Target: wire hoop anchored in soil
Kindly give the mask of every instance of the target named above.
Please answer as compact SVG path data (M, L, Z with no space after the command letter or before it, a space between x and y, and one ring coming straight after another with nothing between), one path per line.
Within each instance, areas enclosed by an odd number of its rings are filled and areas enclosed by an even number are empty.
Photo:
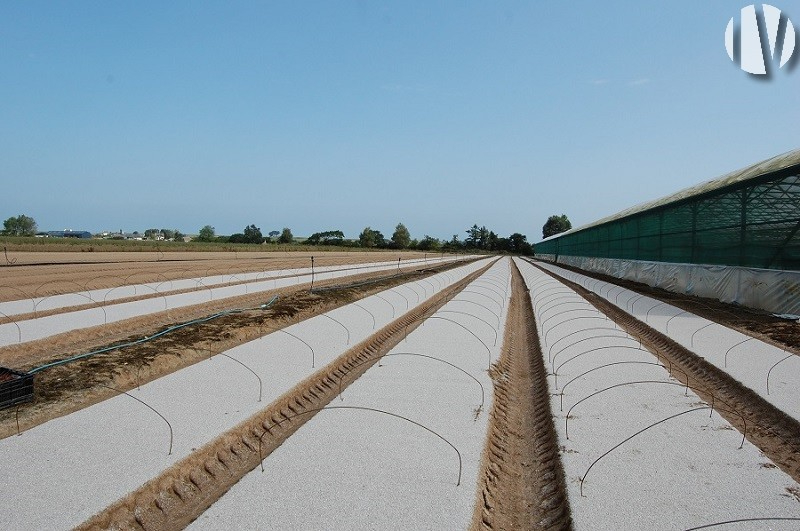
M610 320L604 316L577 316L557 323L551 327L546 331L543 339L545 344L547 344L547 338L552 331L561 325L581 320L593 319L595 320L599 319L605 321ZM616 327L615 323L612 320L612 324Z
M789 354L771 366L767 373L766 378L766 392L768 396L770 394L769 381L770 376L772 371L781 363L786 360L796 355L794 354Z
M560 410L563 411L563 400L566 389L571 383L588 374L597 370L619 365L632 364L636 364L654 366L661 368L665 368L661 363L642 361L617 361L594 367L570 379L567 383L563 385L559 394L560 400ZM685 377L688 383L688 376L684 373Z
M694 339L696 334L702 330L718 323L713 322L710 322L705 325L699 328L693 332L690 338L690 345L693 349L694 347Z
M557 383L558 371L566 364L586 354L608 349L615 348L626 350L634 350L639 352L643 352L649 355L653 355L650 351L640 348L623 345L608 345L587 350L575 355L563 362L557 367L553 368L553 373L555 380L554 384L557 390L558 386ZM553 361L553 367L555 364L555 357Z
M565 302L559 305L549 306L541 311L536 317L542 327L545 321L542 321L542 319L547 312L553 309L563 308L564 306L571 305L580 305L580 308L588 309L592 307L582 300L576 300L569 302ZM569 298L574 298L573 296Z
M463 312L459 311L442 309L437 312L438 314L444 313L448 313L455 314L464 315L475 318L487 325L493 332L495 336L494 342L494 346L497 346L498 336L498 332L496 328L492 324L478 316L472 314L467 312Z
M22 343L22 333L21 329L19 325L16 321L6 314L2 312L0 312L0 314L16 327L18 334L18 343Z
M458 302L463 303L467 303L472 304L486 310L496 318L497 322L496 328L499 330L500 326L500 315L497 314L492 310L488 307L476 302L464 299L455 299L455 298L448 302L453 303Z
M505 295L487 286L481 285L476 285L479 279L471 283L471 287L477 289L483 289L488 291L500 297L501 305L501 311L505 304Z
M485 293L480 292L469 289L464 289L459 293L470 293L476 295L482 296L496 304L502 314L503 309L503 305L496 300Z
M107 318L105 309L101 303L92 298L88 292L84 293L82 291L87 291L84 286L72 281L54 280L40 284L34 292L34 298L38 297L39 290L45 286L51 284L62 284L66 282L81 288L81 291L70 293L70 295L78 296L88 300L93 306L101 309L104 314L104 323L107 323ZM55 295L47 295L42 297L35 301L34 306L34 316L38 317L38 308L40 304L53 297L58 296L54 294Z
M173 429L170 422L159 412L154 408L142 400L125 391L115 388L106 384L100 383L98 385L109 389L118 393L123 394L137 401L145 406L151 410L159 416L167 425L169 429L169 439L170 437L168 455L172 455L173 443Z
M372 324L372 329L375 330L376 326L376 319L374 314L368 309L359 303L357 302L353 302L352 304L356 307L357 307L365 311L371 316L373 325Z
M389 304L392 309L392 319L394 319L396 315L396 311L393 303L392 303L387 299L381 295L379 294L374 294L375 297Z
M594 308L588 307L584 304L582 308L571 308L554 314L550 316L546 319L540 322L540 328L544 331L544 325L550 320L561 315L568 314L576 312L588 312L594 315L599 315L605 319L605 316L600 312Z
M6 265L9 266L16 264L17 260L17 258L9 258L7 249L4 245L3 249L4 251L4 256L6 261Z
M634 341L641 347L642 347L641 341L634 338L626 334L624 335L596 335L581 339L569 344L562 348L552 356L552 358L549 357L548 362L554 363L556 357L562 352L569 348L585 341L589 341L599 339L622 339ZM575 333L581 332L585 330L580 330ZM600 329L604 331L608 329Z
M554 298L553 298L539 308L536 314L535 313L537 321L540 321L545 312L551 309L558 308L564 304L571 304L574 302L561 302L566 299L573 300L576 298L576 293L569 291L571 292L557 292L553 295L558 295ZM546 298L550 298L552 295L544 298L537 298L537 303ZM579 303L584 304L583 301L575 300L574 303Z
M603 327L587 327L567 334L562 337L554 342L548 349L548 362L552 361L551 357L552 349L558 344L562 341L577 334L584 332L597 331L610 331L619 332L619 335L613 336L605 336L608 337L615 337L626 338L630 336L623 331L619 330L615 328ZM590 339L596 336L591 336L585 339Z
M406 304L406 310L409 310L410 306L410 302L407 297L398 291L397 288L392 288L386 291L395 293L405 300Z
M735 348L745 343L756 339L753 337L749 337L732 346L727 350L724 356L724 367L727 367L728 354Z
M406 330L405 337L407 340L408 332L408 326L413 323L417 321L424 321L428 319L437 319L450 322L455 324L459 326L468 332L476 339L486 348L489 358L488 368L491 369L491 359L492 355L491 350L482 339L481 339L471 330L462 324L454 320L448 318L435 315L427 317L421 316L413 320L406 325Z
M705 406L692 409L675 414L649 425L626 438L605 452L593 461L580 479L580 495L584 497L583 490L584 483L589 472L599 461L627 442L644 432L654 427L686 414L701 411L712 409L710 406Z
M285 330L286 329L271 327L264 324L260 324L258 328L267 328L273 331L277 332L281 332L299 341L309 348L311 352L312 356L312 368L315 368L315 352L312 346L306 342L306 341L292 333ZM259 331L263 338L264 334Z
M346 326L340 321L334 318L326 313L322 313L324 314L320 314L320 316L324 317L334 322L344 329L346 333L346 344L349 345L350 343L350 332L347 326Z
M462 474L462 457L460 452L456 447L440 434L418 422L397 414L382 410L373 408L358 406L328 406L321 408L314 408L298 413L290 415L284 415L284 418L277 422L265 427L265 431L259 438L259 458L262 474L265 470L263 463L264 459L262 447L262 443L264 436L271 433L271 429L276 427L283 423L300 416L312 414L323 411L338 409L346 409L353 410L368 411L386 415L403 420L420 427L434 435L443 441L448 445L456 452L458 459L458 476L456 486L460 486Z
M800 518L794 517L758 517L754 518L744 518L712 523L686 529L685 531L694 531L733 524L751 522L765 522L788 521L795 521L800 522Z
M460 371L465 374L477 383L481 390L481 402L475 411L476 413L475 418L477 419L485 404L485 389L482 383L470 373L462 368L452 363L437 357L419 353L407 352L392 352L384 355L378 363L378 367L383 367L382 363L382 359L391 356L415 356L429 359L443 363ZM347 373L339 378L339 396L340 400L345 400L342 396L343 386L342 382ZM350 367L348 372L364 364L372 362L372 360L366 360Z
M687 389L691 387L687 384L683 384L676 382L652 380L643 380L639 381L626 382L613 385L590 394L578 401L570 407L565 418L565 437L569 440L568 423L572 410L581 403L595 396L610 390L622 387L639 384L646 384L669 385L678 386ZM743 447L747 432L747 423L746 419L742 413L731 407L725 401L719 401L727 406L726 411L734 413L741 419L743 427L742 434L742 439L739 448ZM716 398L710 407L704 409L710 409L713 414L714 409L723 410L716 405Z
M261 379L257 373L251 368L247 365L241 361L221 351L219 354L241 365L250 372L257 378L259 385L259 389L258 402L262 402L262 396L263 384Z
M669 334L669 325L672 320L681 315L691 313L687 310L683 310L671 316L667 321L665 326L666 334Z

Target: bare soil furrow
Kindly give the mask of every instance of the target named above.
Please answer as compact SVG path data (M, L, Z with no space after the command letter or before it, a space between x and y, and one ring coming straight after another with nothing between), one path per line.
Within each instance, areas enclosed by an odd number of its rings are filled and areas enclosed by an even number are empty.
M641 341L642 345L656 355L675 378L688 386L715 409L778 466L796 481L800 481L800 462L796 459L800 452L800 422L777 408L751 389L747 387L723 370L706 361L702 357L624 311L605 299L575 283L555 275L540 267L539 269L569 287L614 321L630 335Z
M170 326L231 308L259 305L267 296L280 295L279 301L267 311L255 310L225 317L199 325L181 329L149 342L109 352L39 373L35 383L35 400L13 409L0 410L0 439L18 433L17 420L23 430L105 400L117 393L110 388L127 391L249 341L368 296L384 289L455 267L462 264L446 264L422 273L415 270L404 270L392 278L383 278L387 272L381 272L319 282L319 286L334 286L357 279L382 281L353 288L312 293L308 292L308 284L235 298L221 300L132 319L106 326L95 327L19 345L0 348L0 365L26 371L34 367L113 344L135 341L144 336L151 336Z
M293 433L338 395L339 385L345 388L374 364L404 338L407 330L414 329L452 297L489 268L490 264L444 290L422 305L394 321L340 356L327 366L307 378L255 415L196 451L138 489L81 525L77 529L177 529L185 527L246 474L255 468ZM313 388L322 389L319 397L304 404L298 399ZM367 361L358 362L359 357ZM325 382L336 384L326 386Z
M571 529L572 524L565 480L560 458L556 432L551 414L547 375L537 335L530 297L520 273L515 264L512 273L512 292L502 352L499 361L492 366L491 374L495 387L495 399L491 414L489 433L481 469L476 506L472 524L472 529Z

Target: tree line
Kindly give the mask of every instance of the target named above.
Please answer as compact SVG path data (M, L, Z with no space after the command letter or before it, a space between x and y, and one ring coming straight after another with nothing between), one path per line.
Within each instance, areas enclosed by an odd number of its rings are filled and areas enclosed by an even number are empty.
M235 243L270 243L332 246L383 249L414 250L437 252L473 251L504 252L530 255L534 250L524 234L514 233L507 237L501 237L486 228L475 225L466 231L466 238L461 240L457 234L448 240L435 238L426 234L422 239L413 238L404 223L398 223L392 235L388 238L380 231L368 226L363 229L357 239L346 239L342 230L329 230L316 232L301 241L296 241L289 228L284 228L278 237L278 231L269 232L270 238L264 237L260 229L254 225L250 225L241 233L237 233L230 236L216 236L213 226L207 225L200 229L196 241Z
M383 233L368 226L363 229L357 239L346 239L342 230L331 230L316 232L301 242L301 244L384 249L409 249L425 251L468 251L505 252L515 254L532 255L534 250L524 234L514 232L506 238L483 226L474 225L466 230L466 236L462 241L456 233L450 240L441 240L426 234L422 239L413 239L404 223L398 223L391 237L386 238ZM194 241L207 242L261 244L266 243L289 244L297 243L291 229L286 227L281 231L270 231L266 237L254 223L244 227L243 232L225 236L217 236L213 226L206 225L200 229ZM37 231L37 225L34 219L24 214L4 220L3 236L34 236ZM565 214L550 216L542 229L544 238L571 229L571 223ZM153 229L144 230L144 239L181 241L186 236L176 229Z

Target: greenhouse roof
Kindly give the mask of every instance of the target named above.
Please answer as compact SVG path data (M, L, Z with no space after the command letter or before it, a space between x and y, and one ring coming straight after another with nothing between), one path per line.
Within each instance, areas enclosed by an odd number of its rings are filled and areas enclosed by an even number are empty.
M653 201L642 203L596 221L549 237L541 241L546 241L589 228L631 216L645 211L654 209L695 197L707 194L718 190L725 189L783 170L794 167L800 168L800 149L796 149L729 173L720 177L707 181Z

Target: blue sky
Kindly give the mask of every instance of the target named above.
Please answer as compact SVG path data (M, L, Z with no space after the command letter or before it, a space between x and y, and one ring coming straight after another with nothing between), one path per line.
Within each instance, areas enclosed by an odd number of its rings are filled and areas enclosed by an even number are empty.
M31 215L42 230L144 230L155 226L194 233L208 223L220 234L239 232L252 222L266 232L290 226L296 236L336 228L355 238L366 225L390 235L399 221L416 237L451 238L477 222L504 236L519 231L536 243L548 215L565 213L578 226L800 146L800 68L778 70L767 82L741 71L725 54L725 25L746 4L733 2L371 2L93 2L2 2L0 15L0 217ZM795 2L774 3L800 27L800 9Z

